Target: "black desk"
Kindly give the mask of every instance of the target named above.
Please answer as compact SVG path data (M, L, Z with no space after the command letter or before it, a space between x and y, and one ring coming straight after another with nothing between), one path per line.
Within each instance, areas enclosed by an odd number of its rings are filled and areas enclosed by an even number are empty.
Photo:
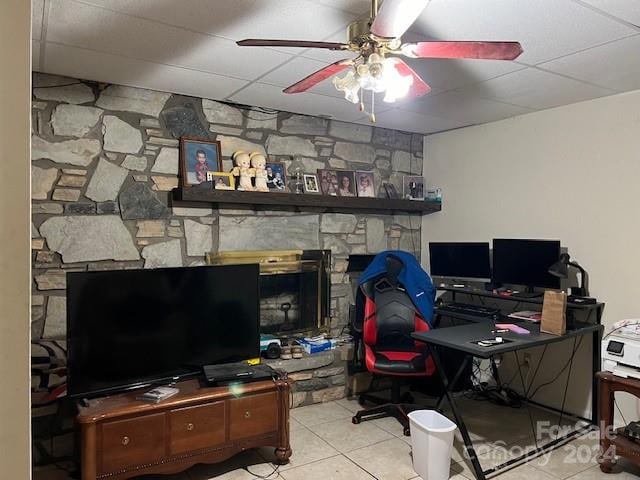
M495 322L486 319L470 324L432 330L427 332L413 332L412 337L427 344L445 388L445 395L451 406L457 424L464 441L466 450L478 480L484 480L487 474L494 473L526 459L533 458L556 446L566 439L581 433L577 431L553 440L542 447L513 459L486 471L482 469L466 426L452 395L452 390L473 357L488 359L501 354L534 347L547 345L584 335L592 335L593 345L592 367L593 371L593 395L591 424L597 426L598 419L597 386L595 376L600 367L600 339L603 328L600 324L574 322L574 327L561 337L540 332L539 325L529 322L515 322L507 317L503 323L516 323L530 330L529 334L504 333L499 335L513 342L487 347L482 347L472 342L484 339L495 338L496 334L491 331L495 329ZM447 377L437 350L434 346L447 347L467 354L458 371L450 382ZM521 374L522 385L526 396L527 391Z

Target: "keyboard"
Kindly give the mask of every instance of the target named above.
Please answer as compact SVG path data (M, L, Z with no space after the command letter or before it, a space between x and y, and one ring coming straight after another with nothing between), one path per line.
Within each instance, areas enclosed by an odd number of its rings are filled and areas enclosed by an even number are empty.
M477 317L497 319L500 317L500 309L493 307L489 307L478 305L467 304L454 302L439 306L436 313L445 314L450 313L455 314L459 314Z

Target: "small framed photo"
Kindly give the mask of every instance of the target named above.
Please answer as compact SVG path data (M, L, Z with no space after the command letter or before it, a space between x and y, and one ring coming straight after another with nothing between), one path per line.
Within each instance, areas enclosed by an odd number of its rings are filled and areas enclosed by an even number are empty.
M284 163L280 162L267 162L265 166L267 174L267 186L270 191L285 191L287 182L286 175L286 167Z
M351 197L356 197L356 192L355 171L343 170L341 171L337 171L338 185L338 196Z
M399 195L395 185L392 183L383 183L383 187L385 194L386 198L391 199L398 199Z
M304 188L304 193L320 193L317 176L314 174L303 174Z
M221 190L235 190L235 178L232 173L222 172L207 172L207 181L212 182L214 189Z
M196 186L201 184L207 182L207 172L214 171L222 171L221 151L220 142L188 137L180 137L180 169L181 185L184 187Z
M374 178L373 172L369 171L356 171L356 181L357 193L358 197L375 197Z
M416 200L424 200L424 177L420 176L403 176L403 196L405 199Z
M318 169L317 171L319 176L320 190L323 195L338 196L338 182L337 171L330 169Z

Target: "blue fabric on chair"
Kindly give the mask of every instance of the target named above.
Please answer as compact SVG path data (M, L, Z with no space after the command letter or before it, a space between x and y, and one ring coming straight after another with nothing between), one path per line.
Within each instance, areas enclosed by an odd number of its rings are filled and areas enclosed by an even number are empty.
M359 280L360 286L373 279L383 274L387 273L387 257L392 256L396 258L402 262L403 267L398 276L398 280L406 290L417 310L432 328L433 315L436 292L430 277L427 273L421 266L418 260L409 252L397 250L387 250L376 255L370 264L362 274Z

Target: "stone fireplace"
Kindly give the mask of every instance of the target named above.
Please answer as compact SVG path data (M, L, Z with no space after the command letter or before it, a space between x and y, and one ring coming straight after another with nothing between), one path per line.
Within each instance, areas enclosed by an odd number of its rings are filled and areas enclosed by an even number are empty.
M260 294L261 332L283 336L295 334L313 334L323 331L328 331L330 324L330 280L331 250L288 250L286 251L234 251L210 253L206 256L207 263L214 265L224 265L248 263L258 263L260 267Z

